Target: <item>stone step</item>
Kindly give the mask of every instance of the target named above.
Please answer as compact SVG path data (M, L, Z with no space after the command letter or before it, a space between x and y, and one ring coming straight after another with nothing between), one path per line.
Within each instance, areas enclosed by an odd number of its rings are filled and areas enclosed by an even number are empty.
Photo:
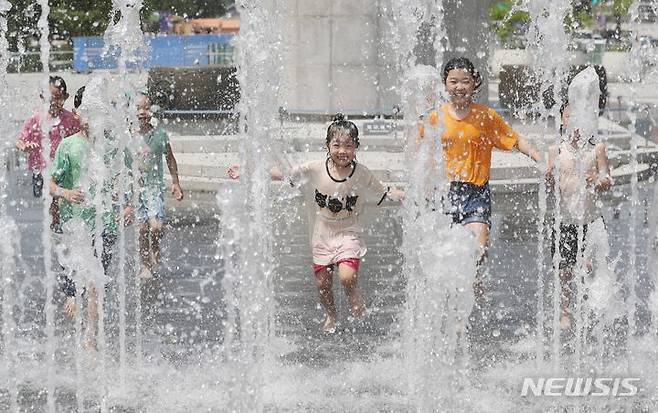
M236 153L184 153L176 155L180 175L191 177L220 178L228 178L226 171L231 165L240 165L240 156ZM403 181L407 165L404 152L397 153L374 151L373 152L358 153L358 160L365 165L382 181ZM510 179L514 177L536 177L541 176L535 165L530 159L519 153L508 153L495 151L492 158L491 180ZM326 153L310 152L299 152L286 155L290 164L300 164L314 160L323 159Z
M172 135L170 138L170 143L173 151L177 157L181 154L189 154L223 153L238 152L240 148L240 138L236 135L198 135L192 136Z
M325 138L327 123L284 121L279 128L275 128L273 138L278 141L277 145L289 152L300 151L324 151L325 145ZM220 134L182 135L172 132L171 137L171 143L175 153L207 153L238 152L240 148L241 136L234 134ZM355 120L357 125L361 131L360 137L361 151L385 151L400 152L404 150L406 141L400 122L391 133L384 135L364 135L363 123L371 120ZM631 135L629 131L621 126L604 118L599 118L599 136L610 148L630 149ZM557 140L555 134L550 130L534 125L513 124L514 128L522 135L527 137L532 141L542 141L545 146Z
M208 206L216 210L215 194L219 188L228 185L235 185L239 183L230 179L186 176L180 176L181 185L188 193L185 200L181 203L174 201L170 194L165 195L167 208L176 208L182 210L201 208ZM493 193L502 194L518 192L535 192L539 185L538 176L536 177L504 179L491 179L490 184ZM629 183L632 175L632 165L624 164L613 169L611 173L616 185ZM641 163L638 166L638 180L648 179L651 173L651 164ZM407 184L401 180L382 180L385 185L403 187Z
M241 137L237 135L197 135L191 136L171 135L171 147L175 154L218 153L236 153L240 152ZM286 137L276 139L273 146L287 152L326 152L325 138L321 137ZM359 151L364 152L374 151L391 152L403 152L405 147L404 139L392 136L361 136Z
M524 178L520 179L506 180L490 181L492 193L503 194L521 192L536 192L539 186L538 180L530 178ZM614 185L622 185L630 182L633 172L633 168L631 164L626 164L611 170L611 175L614 181ZM637 171L639 181L647 179L652 174L650 164L638 164Z
M608 156L613 169L630 163L632 158L633 158L631 149L626 149L622 150L612 152L608 150ZM638 147L636 153L636 158L639 163L654 164L658 163L658 154L655 147Z
M228 178L226 171L230 166L240 164L239 153L183 153L177 155L178 165L180 175L188 177L217 178ZM517 152L510 152L494 151L492 156L491 181L516 180L530 178L536 179L540 177L541 173L534 162L527 157ZM394 182L402 182L406 180L407 164L404 153L372 151L358 154L358 159L372 171L381 181ZM325 153L311 152L295 152L287 155L287 161L291 164L299 164L324 157ZM658 147L639 147L637 151L637 158L639 163L658 163ZM629 163L632 157L632 150L621 150L619 151L609 151L609 156L613 169ZM189 190L205 190L207 179L194 180L188 180L190 185Z

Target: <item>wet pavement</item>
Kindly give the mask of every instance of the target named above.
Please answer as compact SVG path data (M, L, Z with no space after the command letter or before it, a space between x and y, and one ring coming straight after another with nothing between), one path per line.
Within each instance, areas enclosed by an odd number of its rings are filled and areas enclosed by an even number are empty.
M270 410L334 411L369 410L405 411L403 376L398 360L406 277L402 272L400 206L391 204L370 213L365 236L369 251L361 265L359 283L369 311L365 318L356 320L349 316L344 295L335 279L334 288L340 323L337 334L329 335L319 332L324 313L319 306L311 266L307 229L302 218L290 222L279 216L274 225L277 267L274 288L275 305L273 351L278 368L270 373L275 381L266 386L272 394L265 397ZM134 357L138 343L142 345L145 359L153 358L184 375L187 367L205 365L204 358L216 351L223 340L225 305L222 295L223 257L217 243L222 227L220 218L201 214L197 216L170 216L163 244L163 260L155 279L144 284L141 293L142 329L143 341L138 340L135 314L139 304L136 300L134 226L126 230L127 323L127 351ZM505 347L523 338L534 330L536 309L537 267L537 223L534 194L511 199L494 199L488 281L489 300L484 307L473 311L470 338L473 350L490 365L505 358ZM36 359L42 359L45 341L45 312L44 265L41 238L43 226L42 204L32 196L28 179L20 173L13 172L9 189L10 215L18 224L21 237L21 259L13 276L20 290L16 296L18 332L27 367ZM630 214L628 201L618 202L631 192L629 185L615 189L607 198L604 217L610 236L612 257L622 256L616 270L619 275L628 272ZM56 291L55 334L57 338L56 360L63 370L75 364L74 325L61 315L62 295ZM637 217L637 265L642 280L646 280L647 207L652 202L652 183L639 184L640 199ZM39 384L22 367L17 372L19 404L24 411L44 411L46 400ZM107 288L107 336L110 359L116 361L119 344L118 281L117 277ZM180 411L176 404L156 407L145 400L114 404L116 411ZM75 392L63 390L57 399L58 411L76 410ZM0 411L9 408L10 393L0 382ZM212 398L196 406L198 411L220 411ZM647 297L650 284L640 281L637 285L640 297ZM640 327L647 325L646 306L640 301ZM95 411L100 406L91 402L84 410ZM303 388L313 388L312 394L297 394ZM303 211L298 209L292 216L303 217ZM547 283L553 275L546 270Z

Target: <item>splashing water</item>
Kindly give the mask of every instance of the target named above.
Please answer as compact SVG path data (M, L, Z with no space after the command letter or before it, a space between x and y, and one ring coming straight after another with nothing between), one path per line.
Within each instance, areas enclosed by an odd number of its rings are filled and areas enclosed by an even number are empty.
M599 78L594 68L590 66L580 72L572 81L568 91L568 96L571 109L571 118L566 129L568 137L577 131L583 137L583 141L586 137L598 136L598 124L599 110L598 106L600 94L599 82Z
M400 58L402 107L405 121L406 153L409 175L403 218L404 233L402 249L405 259L402 271L407 282L402 342L403 356L407 370L409 404L422 411L437 409L466 409L469 404L460 392L464 383L464 357L467 352L466 333L467 318L473 304L472 279L475 273L476 247L473 237L460 226L450 228L450 218L439 212L440 200L445 193L441 148L437 143L441 134L441 121L431 124L427 122L429 113L440 103L438 92L441 76L435 68L414 64L413 51L418 30L424 23L431 22L436 34L433 45L437 52L436 65L442 67L442 2L419 2L412 4L395 2L394 6L398 51ZM419 141L419 125L424 131L425 138Z
M571 2L567 0L554 1L549 3L536 0L528 0L524 5L530 16L531 21L527 35L529 52L532 59L531 67L534 75L539 77L540 89L543 93L533 109L547 118L551 116L556 119L555 132L558 132L558 103L547 110L543 104L543 100L561 102L560 95L569 58L567 54L569 39L565 29L564 21L571 8ZM537 345L536 360L538 361L544 357L546 343L544 329L546 314L544 310L546 292L545 277L538 277L537 302ZM547 204L545 183L540 180L538 192L539 217L537 226L539 237L537 266L540 274L544 274L545 222ZM552 327L553 336L550 340L553 358L557 360L559 351L559 318L557 314L559 284L560 286L559 274L556 269L553 276ZM556 210L553 232L559 234L561 218L560 211ZM556 184L560 182L560 168L558 164L554 172ZM559 257L559 250L554 259L554 267ZM556 202L559 202L560 194L555 192ZM558 135L556 145L561 144ZM522 6L518 5L520 11Z
M65 348L71 340L58 327L53 306L54 273L47 274L46 283L53 282L45 307L50 312L44 331L50 334L34 353L41 358L67 351L73 355L41 362L47 369L29 369L33 365L19 357L30 353L15 334L14 317L16 280L2 277L2 366L5 371L21 370L20 380L8 381L9 407L18 410L20 386L31 380L39 388L47 381L47 409L58 412L61 394L73 390L77 410L122 408L147 411L212 410L242 411L349 409L383 410L452 411L589 411L597 407L588 400L553 403L545 398L519 400L515 385L520 377L575 371L599 374L629 372L609 361L612 324L633 313L616 274L617 260L611 259L608 232L600 221L589 226L583 256L591 259L592 270L577 273L577 335L566 340L553 322L553 357L545 363L546 343L539 333L533 361L515 360L514 348L501 344L502 369L490 367L474 368L468 359L481 350L470 343L469 317L472 307L476 249L472 236L440 211L445 188L440 140L442 123L430 124L428 114L442 103L440 74L434 67L418 65L414 53L420 26L431 25L437 67L441 66L443 3L434 1L390 1L393 41L401 95L406 150L403 168L408 175L407 199L398 217L404 223L402 280L403 288L399 334L392 333L393 358L387 359L387 349L372 346L372 354L323 368L306 359L291 366L275 357L297 349L279 347L274 286L278 270L274 250L281 237L275 226L279 218L272 210L273 197L268 175L270 157L285 165L277 147L278 101L282 47L281 36L285 3L277 0L244 0L237 4L242 17L238 59L242 98L240 103L241 183L225 185L216 198L222 214L218 245L224 266L199 283L202 297L205 289L221 279L226 314L212 319L224 335L223 345L182 343L180 347L199 363L162 359L161 351L142 344L140 280L130 278L137 255L126 251L132 239L128 229L119 228L118 306L113 307L112 287L99 293L99 353L95 365L86 365L88 358L79 345L85 325L81 298L77 297L76 348ZM142 1L114 1L113 16L122 16L105 31L107 51L120 50L118 76L98 72L90 82L81 114L93 127L92 167L95 180L104 181L120 170L119 185L131 186L123 162L109 168L103 159L111 150L121 154L128 144L135 110L131 93L144 85L129 81L128 72L140 66L144 50L138 16ZM533 17L533 65L542 72L542 90L549 85L560 85L568 60L563 52L568 39L562 27L567 2L528 2L527 7ZM77 269L73 277L79 286L92 279L98 285L106 284L98 258L100 241L98 232L93 250L91 236L70 222L54 249L62 266ZM586 136L598 134L594 79L589 69L574 81L570 100L576 105L570 126ZM0 242L3 275L17 273L19 250L18 226L5 213L6 188L2 190L2 225L10 235ZM351 353L352 339L362 333L356 329L341 336L316 339L303 330L303 350L315 346L316 355L338 348ZM615 343L612 352L632 352L638 360L646 355L647 366L656 366L655 322L645 342ZM541 303L537 311L538 331L547 317L559 315L559 302L554 300L553 312L544 314ZM88 201L99 210L114 202L98 191ZM289 227L296 225L293 209L283 208L284 220ZM556 267L553 299L559 300L560 283ZM658 305L655 292L648 304L655 315ZM654 234L658 215L652 214L649 233ZM549 284L538 293L538 301L551 292ZM546 271L542 258L538 259L538 275ZM418 141L419 125L425 130L425 139ZM0 0L0 20L7 3ZM563 344L576 348L565 355ZM0 61L0 76L6 72L4 62ZM653 385L652 372L643 383ZM502 333L496 329L491 336L498 339ZM120 327L112 325L116 313ZM577 265L586 268L585 257Z
M226 269L222 285L225 291L228 310L224 344L228 373L231 377L229 409L237 411L262 411L264 400L265 372L270 370L272 361L269 348L273 326L273 287L272 220L267 204L269 189L269 168L262 156L272 151L271 136L275 136L278 117L277 103L278 65L280 45L279 19L282 3L276 0L244 0L237 3L241 13L241 33L237 46L238 79L241 86L240 115L243 168L241 183L237 189L230 190L218 196L226 232L222 246L226 263Z
M18 227L13 219L7 215L8 166L6 157L2 157L5 161L0 165L0 227L5 229L5 234L0 242L0 251L2 258L1 270L2 277L1 287L2 301L1 313L2 315L0 327L2 331L2 344L1 348L3 369L7 375L7 388L9 395L9 409L18 411L18 391L16 377L9 377L10 372L14 372L18 367L18 347L16 338L17 330L15 319L16 315L14 310L16 303L15 298L18 294L18 289L14 277L16 270L16 258L20 250L20 235ZM0 0L0 113L4 114L8 113L8 104L9 100L6 76L9 61L8 56L9 45L6 38L7 28L6 14L11 10L12 6L8 1ZM3 135L10 135L4 127L0 127ZM4 125L8 123L5 118L0 122ZM2 151L6 150L3 144Z

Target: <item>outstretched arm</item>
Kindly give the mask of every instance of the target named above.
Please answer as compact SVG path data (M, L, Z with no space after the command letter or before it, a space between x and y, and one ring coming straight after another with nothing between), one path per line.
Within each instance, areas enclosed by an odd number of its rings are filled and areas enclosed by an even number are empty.
M541 156L539 152L531 145L529 141L522 137L519 137L515 146L519 151L532 159L537 163L541 162Z
M598 143L595 149L596 160L597 166L598 176L594 177L588 177L588 181L594 182L595 190L600 191L604 191L610 188L613 182L610 173L609 161L606 150L605 145L601 143Z
M279 181L283 179L283 171L278 167L276 166L271 168L269 173L272 180ZM227 174L230 178L234 179L238 179L240 176L240 170L239 172L240 165L231 165L227 170Z
M283 172L279 167L275 166L270 169L270 176L272 180L274 180L279 181L283 179Z
M175 199L179 201L183 199L184 195L181 187L179 181L177 163L175 158L170 144L168 143L166 147L166 160L167 164L172 180L172 184L171 191L173 196L174 194Z
M555 165L555 160L557 153L557 149L551 146L548 151L547 161L547 165L545 173L546 188L549 193L554 189L555 182L555 178L553 172Z
M405 190L392 187L394 188L390 188L386 196L395 201L404 201L406 194Z

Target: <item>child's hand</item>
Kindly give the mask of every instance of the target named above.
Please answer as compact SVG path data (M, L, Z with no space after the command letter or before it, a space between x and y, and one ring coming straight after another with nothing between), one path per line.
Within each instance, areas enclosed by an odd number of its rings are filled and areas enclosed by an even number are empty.
M595 190L602 191L604 191L610 188L612 184L612 180L609 175L606 175L599 179L598 180L595 185Z
M75 316L76 312L76 308L75 297L68 296L65 301L63 309L64 313L68 318L73 319Z
M238 179L240 176L239 169L239 165L233 165L228 168L227 171L228 176L232 179Z
M404 190L402 190L395 188L393 188L389 190L388 195L390 198L396 201L403 201L405 198L406 194Z
M84 196L83 192L79 189L64 189L62 192L62 196L67 200L72 203L78 204L84 202Z
M552 172L552 171L549 170L545 172L545 183L546 187L549 191L554 187L555 183L555 178Z
M171 192L174 197L177 201L181 201L183 199L184 195L179 183L174 183L171 188Z
M30 152L38 148L39 148L39 144L35 142L26 142L22 140L19 140L17 144L17 148L22 151L26 152Z

